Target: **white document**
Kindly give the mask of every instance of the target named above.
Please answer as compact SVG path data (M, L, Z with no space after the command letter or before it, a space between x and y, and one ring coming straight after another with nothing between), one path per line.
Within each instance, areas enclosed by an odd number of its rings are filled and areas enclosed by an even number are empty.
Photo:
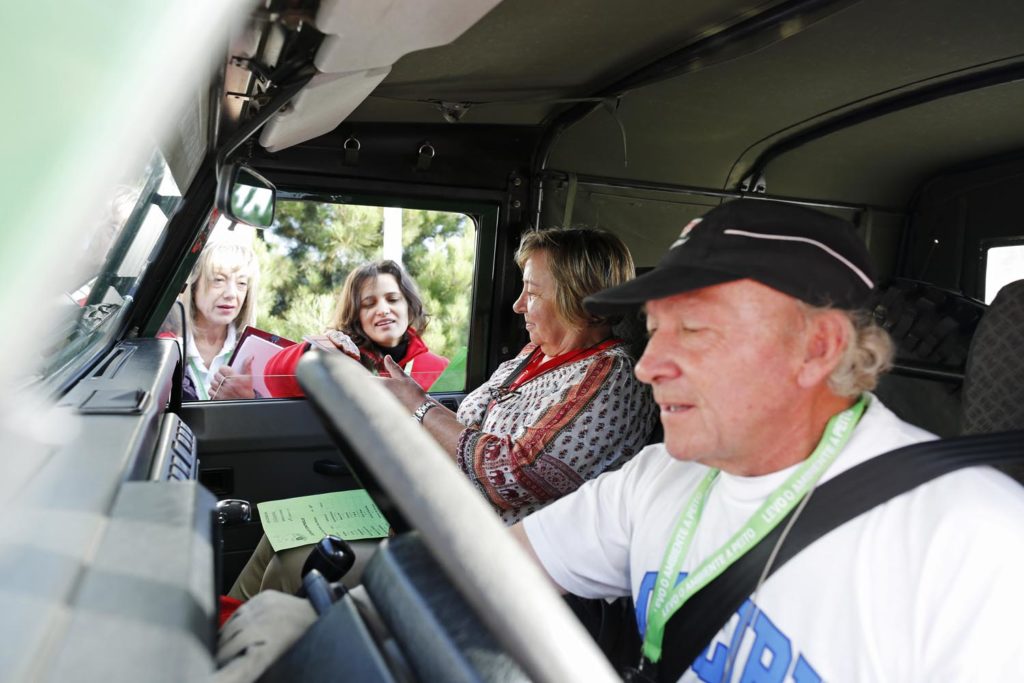
M252 358L251 374L253 379L253 388L263 397L269 396L270 392L264 382L264 371L268 360L284 348L256 335L249 335L244 338L241 346L237 351L230 367L239 373L243 373L243 367L247 359Z

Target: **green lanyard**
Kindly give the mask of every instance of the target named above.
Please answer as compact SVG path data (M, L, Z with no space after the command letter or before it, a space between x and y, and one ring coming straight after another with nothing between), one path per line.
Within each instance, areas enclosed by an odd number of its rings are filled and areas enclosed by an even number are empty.
M866 393L851 407L832 417L827 424L823 436L814 451L783 484L776 489L747 521L731 538L673 588L674 579L680 572L711 489L720 471L711 469L694 492L676 524L671 543L667 547L655 584L647 619L647 625L643 646L643 655L654 664L661 659L665 627L668 621L686 601L718 576L769 533L801 500L813 487L846 445L868 402Z
M209 394L205 387L205 374L200 371L195 362L194 359L190 358L189 363L193 371L195 388L197 392L197 398L200 400L209 400Z
M209 400L210 396L205 386L205 382L206 374L201 371L193 358L189 358L188 362L192 369L194 377L194 382L197 393L198 400ZM219 355L229 357L232 351L229 350ZM215 362L217 357L213 358ZM212 366L213 361L210 362Z

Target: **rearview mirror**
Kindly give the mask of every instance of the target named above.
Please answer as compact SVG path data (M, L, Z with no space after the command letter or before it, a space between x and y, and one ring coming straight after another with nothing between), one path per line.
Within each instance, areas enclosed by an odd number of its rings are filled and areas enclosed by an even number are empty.
M231 220L259 228L267 228L273 223L276 195L276 189L269 181L248 167L231 164L223 167L218 177L217 206L221 213Z

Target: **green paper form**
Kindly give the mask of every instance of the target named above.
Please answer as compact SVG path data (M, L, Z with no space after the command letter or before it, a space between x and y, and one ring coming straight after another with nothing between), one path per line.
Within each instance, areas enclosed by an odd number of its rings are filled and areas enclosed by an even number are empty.
M346 540L387 537L390 526L364 489L354 490L299 497L258 503L257 507L263 528L275 552L317 542L327 535L334 535Z

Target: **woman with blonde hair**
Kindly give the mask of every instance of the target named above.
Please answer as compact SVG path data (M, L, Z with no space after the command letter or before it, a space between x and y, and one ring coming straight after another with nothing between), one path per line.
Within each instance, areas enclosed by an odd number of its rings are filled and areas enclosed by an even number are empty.
M240 333L246 326L255 324L259 268L255 252L249 245L231 241L219 241L206 244L188 279L186 289L182 296L186 314L185 365L184 399L256 398L251 377L244 367L238 375L227 365Z
M509 525L568 493L605 470L617 467L641 450L658 417L649 390L633 375L634 360L626 342L612 332L618 318L593 316L582 307L587 296L635 277L635 267L628 249L618 237L597 229L573 228L525 232L514 259L522 271L522 290L512 309L523 318L530 342L512 359L500 365L485 383L468 394L455 413L439 404L393 365L385 364L392 378L384 384L430 433Z

